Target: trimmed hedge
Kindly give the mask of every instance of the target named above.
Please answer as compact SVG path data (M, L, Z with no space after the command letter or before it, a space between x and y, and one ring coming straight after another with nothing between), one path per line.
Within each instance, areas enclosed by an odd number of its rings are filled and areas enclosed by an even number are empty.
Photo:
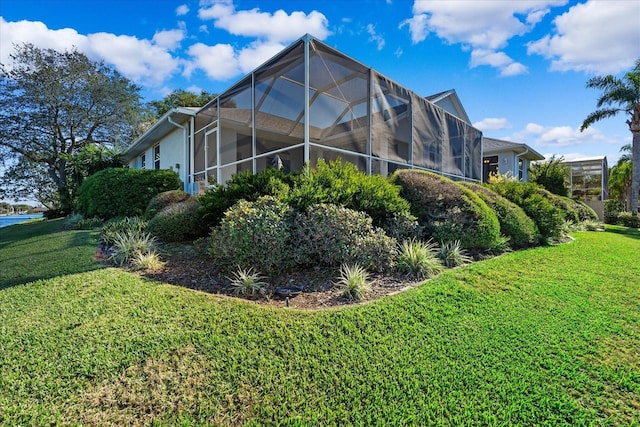
M296 177L293 188L286 199L290 205L300 211L304 211L310 206L320 204L333 204L357 211L364 212L372 218L374 226L382 227L387 220L395 215L409 212L409 203L400 196L400 188L385 178L379 175L368 175L362 172L352 163L343 162L339 159L328 163L321 159L313 170L306 171Z
M581 221L575 204L570 198L557 195L543 188L539 188L537 192L553 203L557 207L563 211L565 220L570 221L574 223L578 223Z
M525 248L536 244L539 239L539 232L537 227L533 220L527 216L525 212L517 205L493 191L479 184L465 182L461 184L475 192L489 207L493 209L497 216L500 224L500 230L502 234L509 238L509 244L512 249Z
M205 235L207 230L203 225L197 214L199 203L194 200L188 200L168 205L155 215L148 223L147 230L161 240L167 242L172 242L183 241Z
M224 185L219 184L211 187L199 198L200 206L198 214L207 227L217 226L221 221L226 211L233 206L240 200L255 201L264 196L271 196L280 197L288 192L293 182L293 176L274 168L268 168L256 174L247 171L236 174Z
M170 190L157 195L152 198L147 206L145 213L145 218L148 220L152 219L155 215L170 205L191 200L195 200L195 198L183 190Z
M175 172L168 170L158 170L115 168L100 171L86 178L80 188L76 211L86 218L97 217L104 219L108 219L120 216L142 216L152 198L158 194L166 191L179 189L182 185L178 176Z
M450 179L426 171L410 170L398 170L391 176L392 181L401 187L400 195L410 202L411 208L411 213L416 216L426 235L440 242L459 240L463 248L475 250L488 250L499 244L501 238L499 221L495 213L474 193L469 189L458 185Z
M595 210L589 206L585 203L581 201L569 198L568 197L569 203L573 204L574 209L577 211L579 218L581 222L586 221L600 221L599 217Z
M542 239L558 238L562 237L565 218L565 214L563 210L554 205L551 200L541 194L541 187L531 182L507 181L503 181L489 185L489 188L501 195L522 208L527 215L536 223Z

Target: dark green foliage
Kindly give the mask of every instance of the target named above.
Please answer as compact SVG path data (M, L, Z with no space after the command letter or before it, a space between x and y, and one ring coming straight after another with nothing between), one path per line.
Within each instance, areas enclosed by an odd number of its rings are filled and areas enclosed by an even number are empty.
M106 219L122 216L141 216L152 198L158 194L163 192L180 188L182 184L178 176L175 172L167 170L156 170L115 168L101 171L85 179L80 189L78 198L77 211L85 217L98 217Z
M287 199L291 206L301 211L312 205L321 204L334 204L358 211L367 213L373 220L373 225L382 226L389 217L397 213L407 213L410 205L400 195L398 187L380 175L368 175L358 170L356 166L338 159L327 164L323 160L319 160L316 169L307 171L297 176L295 184Z
M555 155L547 160L538 162L532 164L529 171L530 181L536 183L554 194L562 196L568 196L569 192L568 185L568 181L571 171L571 166L564 163L564 157L555 157Z
M206 226L211 227L218 225L222 219L226 211L241 200L254 201L261 197L266 195L279 197L286 194L293 182L293 177L276 168L268 168L256 174L246 171L232 176L231 180L227 182L226 186L218 185L209 188L204 195L199 197L200 206L199 215Z
M519 206L486 187L477 184L464 182L466 183L461 183L476 193L496 214L499 221L501 234L509 238L509 245L513 248L524 248L535 244L538 240L538 230L536 225Z
M542 239L557 238L561 237L565 219L564 212L541 194L541 189L538 185L528 182L505 181L490 185L489 188L521 207L524 211L535 223L538 228Z
M640 215L635 215L630 212L620 212L617 218L617 224L632 228L640 228Z
M140 235L144 234L149 223L140 217L120 217L111 219L105 222L101 230L101 241L107 245L113 245L118 234L127 234Z
M563 197L541 188L537 192L553 203L558 208L563 211L565 220L571 222L576 223L580 222L580 217L578 212L572 199L565 197Z
M604 222L608 224L617 224L617 218L620 213L625 211L625 206L621 201L614 199L610 199L605 201L604 208Z
M388 236L392 237L399 241L415 239L420 239L423 234L423 229L418 222L415 216L408 212L399 212L388 217L382 226Z
M174 203L166 207L156 214L149 222L147 230L164 242L174 242L187 240L202 236L206 234L207 230L202 224L197 215L199 205L197 201L193 200L185 200L185 201Z
M305 212L298 215L294 222L294 233L292 237L293 255L297 265L310 267L319 266L337 267L344 263L351 264L356 263L370 271L385 271L392 266L393 256L395 252L396 240L387 236L382 229L373 226L371 217L366 214L336 205L322 204L310 206Z
M161 193L152 198L147 206L145 213L145 217L148 221L159 212L169 206L169 205L194 199L191 195L182 190L178 189L179 190L172 190Z
M159 118L171 110L177 107L202 107L217 96L216 94L209 93L203 90L199 95L182 89L178 89L167 95L161 100L152 101L148 104L157 119Z
M500 225L495 213L475 194L467 188L458 185L454 182L446 178L429 172L413 170L398 170L392 177L392 182L401 186L401 196L411 203L411 213L416 216L426 235L440 242L459 240L463 248L477 250L486 250L495 246L500 238Z
M568 198L568 203L572 204L573 208L577 211L579 218L580 222L587 221L599 221L598 214L589 206L585 203L581 201L573 199Z
M219 226L212 230L210 252L215 257L217 261L225 265L230 272L239 268L245 269L252 268L263 274L271 275L284 271L293 266L290 248L291 225L293 212L290 207L276 198L269 196L264 196L255 201L241 200L226 212Z

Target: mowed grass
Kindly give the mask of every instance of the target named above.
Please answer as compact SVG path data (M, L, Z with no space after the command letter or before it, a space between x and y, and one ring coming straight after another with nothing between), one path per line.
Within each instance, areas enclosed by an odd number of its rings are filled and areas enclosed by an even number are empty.
M0 421L6 425L78 424L85 425L515 425L637 425L640 418L640 233L615 227L617 233L589 232L575 234L576 241L568 244L513 253L445 273L415 289L368 304L341 309L308 312L269 308L145 280L119 269L98 269L25 283L3 272L13 285L0 290ZM10 250L17 257L38 252L34 246L50 245L51 258L63 253L71 238L83 243L94 240L94 232L49 232L45 240L23 239L20 247L6 241L0 251L3 269ZM83 271L93 263L78 258L67 263ZM93 252L86 248L86 256L92 260Z

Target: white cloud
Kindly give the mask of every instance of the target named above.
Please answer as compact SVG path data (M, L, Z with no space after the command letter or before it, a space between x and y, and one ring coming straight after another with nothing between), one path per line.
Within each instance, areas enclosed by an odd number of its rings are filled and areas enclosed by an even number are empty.
M188 5L184 4L179 6L178 6L175 11L177 16L183 16L189 13L190 9L189 9Z
M287 46L283 44L270 42L261 42L257 41L242 49L238 53L238 66L243 73L248 73L256 68L274 56Z
M206 73L208 77L214 80L226 80L238 74L239 73L238 60L237 55L232 45L226 44L219 44L212 46L208 46L202 43L197 43L189 47L188 53L193 59L185 64L184 75L189 77L195 69L201 69Z
M369 41L374 42L375 42L377 46L377 50L379 51L383 49L385 45L385 41L384 37L376 33L375 26L372 24L368 24L366 28L367 32L369 35Z
M159 47L164 48L168 50L173 50L179 47L181 42L185 37L185 31L180 29L175 29L173 30L165 30L157 32L154 36L152 40L155 45Z
M415 0L413 7L413 17L401 22L400 27L408 26L414 44L424 40L431 32L450 44L461 44L463 49L472 51L471 66L487 65L497 68L503 76L526 73L526 67L499 50L506 47L509 40L516 36L521 36L532 30L549 11L550 6L565 4L567 0L554 0L486 1L466 0L450 1L428 0Z
M400 47L398 47L394 53L394 55L397 57L395 58L400 58L403 54L403 49Z
M486 118L482 120L473 124L474 127L482 131L494 130L503 129L510 127L509 121L505 118Z
M521 141L540 147L563 147L590 144L599 144L607 142L607 137L595 128L587 128L584 132L580 132L579 128L574 128L570 126L563 126L549 127L534 123L528 123L525 127L525 129L510 136L510 140Z
M113 66L125 76L137 82L158 86L178 70L179 62L168 52L177 46L184 35L180 30L170 30L157 33L153 40L139 39L133 36L119 35L107 33L79 34L76 30L68 28L56 30L50 29L41 22L27 21L7 22L0 16L0 62L9 66L11 61L9 55L14 51L13 44L31 43L40 48L50 48L59 51L69 50L76 48L94 60L102 60Z
M541 55L552 60L551 69L562 71L573 70L591 73L616 73L631 67L635 59L640 57L640 34L638 28L640 13L640 2L623 0L594 1L590 0L585 3L575 5L566 12L555 19L555 34L546 36L528 45L528 53Z
M283 10L278 10L274 13L262 12L257 8L249 10L236 10L235 6L231 0L212 1L204 1L204 5L199 11L198 16L202 19L213 19L215 28L223 29L234 35L259 38L271 42L288 43L308 33L320 39L324 39L330 35L327 18L321 13L315 10L307 14L300 11L295 11L288 14Z

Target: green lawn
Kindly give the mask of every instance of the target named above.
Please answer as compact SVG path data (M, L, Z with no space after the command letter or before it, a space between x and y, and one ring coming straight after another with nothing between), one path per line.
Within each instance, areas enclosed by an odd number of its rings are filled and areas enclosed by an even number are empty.
M145 280L122 270L101 267L93 261L97 234L91 231L58 231L61 223L47 222L0 230L0 423L7 425L81 424L90 425L156 424L161 425L579 425L640 425L640 257L640 233L615 226L608 232L577 233L573 243L518 252L450 271L416 289L369 304L341 309L309 312L269 308Z

